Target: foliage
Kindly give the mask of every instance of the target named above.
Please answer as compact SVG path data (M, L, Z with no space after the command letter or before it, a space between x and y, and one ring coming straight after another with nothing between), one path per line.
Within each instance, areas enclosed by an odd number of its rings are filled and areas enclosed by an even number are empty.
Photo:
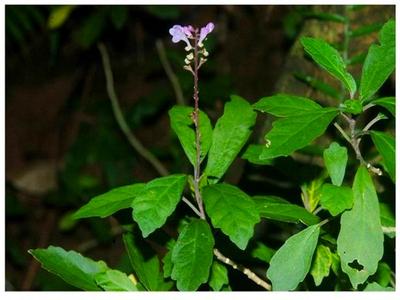
M280 94L260 98L254 105L238 95L232 95L214 126L205 112L187 106L176 106L169 110L171 126L194 170L194 177L187 174L173 174L154 179L146 183L137 183L118 187L94 197L74 214L74 218L107 217L128 210L131 214L123 238L132 269L132 275L109 267L102 261L94 261L78 253L51 246L46 249L29 250L43 267L77 288L85 290L134 291L165 291L175 289L180 291L209 290L217 291L230 289L230 266L240 270L260 286L269 287L269 279L273 291L306 289L308 285L320 287L328 276L336 276L337 286L325 285L327 289L349 290L390 290L388 276L390 270L384 260L384 228L394 228L394 219L388 206L380 199L384 196L375 189L377 178L382 172L363 157L381 158L384 168L394 183L395 177L395 141L392 135L375 128L370 130L380 118L373 119L363 127L356 127L370 117L365 111L376 105L391 113L387 118L394 118L395 104L394 97L374 98L394 69L394 21L390 20L382 26L379 36L380 46L372 44L364 61L359 88L354 77L348 70L349 62L334 46L321 39L302 37L301 42L305 51L317 65L341 82L344 91L333 93L328 88L328 96L338 95L337 104L325 107L312 99L296 95ZM314 141L323 135L328 140L320 151L314 151L325 168L311 180L299 183L297 194L290 195L291 201L270 194L253 196L245 188L224 182L224 176L243 150L244 158L255 164L266 166L288 161L299 154L310 153ZM103 19L109 17L116 28L121 28L128 14L122 9L107 11L99 8L85 23L76 36L84 48L88 48L101 36ZM230 259L221 257L216 250L222 244L227 253L250 254L268 266L260 276ZM265 135L265 143L245 147L256 123L257 113L275 117L271 128ZM278 243L271 241L271 248L261 243L255 229L265 223L287 230L278 236ZM54 11L50 25L55 29L67 20L72 8ZM369 134L377 151L364 152L360 148L360 144ZM318 18L347 24L348 18L339 15L319 14ZM166 19L173 18L180 10L174 10L165 14L151 6L147 11ZM190 213L178 214L185 202L199 218L194 218ZM377 30L376 26L353 32L353 37ZM146 241L162 250L160 256L152 251ZM198 95L196 71L191 70L195 84L194 96ZM334 127L338 129L339 137L329 134ZM168 238L154 238L168 232ZM304 206L297 204L301 198ZM352 189L346 185L352 181Z

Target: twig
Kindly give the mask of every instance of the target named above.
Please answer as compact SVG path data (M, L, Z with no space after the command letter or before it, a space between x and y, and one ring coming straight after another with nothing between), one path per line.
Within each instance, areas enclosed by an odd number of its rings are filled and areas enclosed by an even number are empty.
M187 198L183 197L182 198L182 199L193 211L194 212L200 217L202 216L200 212Z
M334 125L346 140L351 144L351 140L350 138L340 125L336 122L335 121Z
M218 260L224 263L225 264L229 265L234 269L236 269L240 271L246 275L247 277L258 285L259 285L266 289L266 290L271 291L271 285L259 277L253 272L249 269L233 261L222 254L219 250L215 248L214 250L214 254Z
M159 57L162 65L167 75L167 76L171 83L175 93L177 103L181 105L185 105L185 101L184 99L182 90L179 81L177 77L173 71L171 66L166 55L164 46L162 41L160 39L156 41L156 46Z
M362 131L364 132L369 130L374 124L381 120L386 119L386 117L382 114L378 114L375 118L370 121L363 129Z
M107 50L103 43L99 43L98 46L102 59L107 85L107 92L111 102L112 106L113 112L120 128L122 130L132 147L147 161L163 176L168 175L168 171L157 158L150 151L146 149L143 145L131 131L122 113L114 87L113 75Z

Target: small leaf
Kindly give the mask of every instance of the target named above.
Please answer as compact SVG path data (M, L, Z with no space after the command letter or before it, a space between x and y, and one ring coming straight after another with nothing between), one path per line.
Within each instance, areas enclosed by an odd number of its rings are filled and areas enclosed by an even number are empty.
M170 290L172 286L172 282L165 281L164 278L163 273L161 272L159 260L157 256L145 242L140 240L140 234L134 235L131 233L127 233L123 235L123 241L131 263L133 270L139 281L148 291L166 291Z
M172 254L173 248L175 244L175 240L172 240L167 243L167 247L168 251L162 260L163 262L163 266L164 278L172 277L171 276L173 264L172 266Z
M206 211L211 220L213 227L221 229L223 233L229 236L230 240L236 244L240 249L245 250L249 240L253 236L254 230L254 225L260 221L260 217L255 204L252 198L235 186L227 184L216 184L204 187L201 191L205 205Z
M251 144L246 150L244 154L242 156L243 159L245 159L254 164L263 165L271 165L273 161L271 160L273 159L268 159L264 160L260 159L260 156L262 152L265 147L266 146L262 145Z
M356 115L362 113L363 109L362 103L358 100L354 100L350 99L345 101L344 102L344 103L339 106L341 107L339 107L342 111Z
M336 216L344 211L344 210L352 208L353 204L353 193L351 188L347 187L341 187L329 184L324 184L322 188L321 194L321 198L320 202L322 207L330 212L331 216Z
M346 66L339 52L322 39L306 37L301 38L301 42L305 50L312 58L316 62L324 69L333 76L341 81L345 85L348 90L352 99L355 93L357 88L356 83L354 79L351 74L346 71Z
M329 276L331 264L332 264L332 258L330 248L326 246L322 245L318 245L316 251L310 273L313 277L316 286L319 286L322 282L325 277Z
M380 208L380 218L383 231L388 237L393 238L395 237L395 220L394 215L392 211L389 206L385 203L379 202Z
M286 156L291 154L296 150L300 149L306 146L319 136L324 133L327 127L339 112L335 109L329 108L324 108L296 115L296 116L280 119L274 122L272 130L267 133L265 139L269 142L260 155L261 160L269 159L281 156Z
M214 239L209 226L206 221L199 219L192 219L188 225L183 229L179 236L173 249L172 256L173 269L172 270L171 278L177 281L177 288L181 291L195 291L203 283L207 282L213 257Z
M268 97L264 97L254 104L253 105L254 109L265 113L266 112L278 117L285 117L294 116L303 113L311 112L317 110L321 108L321 106L315 102L307 98L296 96L284 94L279 94L272 96Z
M378 151L383 158L383 164L385 169L390 176L393 182L395 182L395 139L390 135L386 133L377 131L371 131L370 133L373 141Z
M365 101L375 94L394 70L395 66L395 23L393 20L389 20L382 28L379 34L380 45L374 44L370 46L368 53L363 66L360 87L360 100Z
M252 128L255 123L257 114L253 110L251 105L241 97L233 95L231 97L231 101L226 103L224 109L224 113L220 119L216 123L212 138L212 142L205 172L212 183L216 183L225 173L250 136Z
M175 106L169 111L169 115L171 120L171 126L174 131L177 135L182 146L189 160L194 167L196 158L196 151L195 134L194 123L192 118L193 108L186 106ZM204 159L208 152L211 145L212 139L212 127L210 121L208 117L204 112L200 111L199 116L199 127L201 136L200 139L200 162Z
M47 24L48 28L53 30L58 28L62 26L68 19L71 13L75 8L77 6L73 5L57 5L59 6L54 6L50 13Z
M337 241L338 253L341 259L341 266L343 271L347 273L354 288L357 288L358 284L365 282L368 277L376 272L379 260L383 257L383 234L380 222L379 205L374 185L365 167L360 167L356 174L353 185L353 194L354 204L352 210L344 212L341 217L341 225L339 235Z
M251 256L255 258L257 258L264 262L269 263L274 254L277 251L267 246L260 242L257 242L257 244L255 248L251 251Z
M229 284L228 272L225 266L216 261L214 261L211 267L211 269L210 278L208 283L210 287L211 287L213 291L221 291L224 285Z
M301 222L306 225L311 225L315 224L319 222L319 218L315 215L311 213L304 208L300 206L292 204L284 200L277 197L271 196L256 196L252 198L254 199L261 217L278 221L288 222L293 223L297 223Z
M108 270L103 273L100 273L95 276L96 283L102 288L106 291L138 291L137 287L135 285L129 278L126 274L117 270Z
M368 283L368 284L364 290L365 291L374 292L374 291L378 292L387 291L385 292L395 291L395 289L391 287L383 287L377 283L375 282L371 283Z
M58 276L68 283L83 290L92 291L102 290L96 285L95 276L108 270L106 263L102 261L94 261L74 251L66 251L59 247L50 246L46 249L32 249L28 251L35 259L39 261L44 269Z
M384 107L386 109L395 117L395 97L385 97L383 98L379 98L375 100L371 101L371 103Z
M387 287L390 283L392 280L392 271L390 267L387 263L383 262L381 262L378 264L378 268L376 273L372 276L373 280L377 282L380 285L384 287Z
M382 28L383 24L381 23L374 23L372 24L364 25L355 29L350 32L350 36L354 38L354 37L358 37L367 35L374 32L378 31Z
M110 9L111 9L110 13L110 17L113 24L116 29L120 30L125 24L128 18L128 7L119 5L112 5Z
M143 237L146 237L155 230L161 227L165 223L167 218L172 214L181 198L182 193L186 183L186 175L171 175L164 177L155 179L147 183L141 194L136 197L132 203L133 213L133 218L138 224L142 232Z
M299 283L303 281L310 269L313 255L317 244L320 228L318 224L309 227L292 236L280 247L272 258L270 264L270 266L267 272L267 277L271 280L273 289L275 291L287 291L296 289Z
M74 213L73 217L76 219L92 217L101 217L103 218L109 216L122 209L130 207L134 198L143 191L145 184L138 183L133 185L124 186L113 189L106 193L95 197L90 200L87 204L81 207L78 211Z
M338 143L334 142L330 144L329 148L325 149L323 154L325 165L331 178L333 185L339 186L342 184L346 169L347 162L348 158L347 149L348 148L340 146Z

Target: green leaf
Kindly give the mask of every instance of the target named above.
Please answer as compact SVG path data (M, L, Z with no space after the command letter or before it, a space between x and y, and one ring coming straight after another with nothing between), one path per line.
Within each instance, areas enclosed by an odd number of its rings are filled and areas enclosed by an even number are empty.
M257 114L253 110L251 105L241 97L233 95L231 97L231 101L226 103L224 109L224 113L216 123L212 138L212 142L205 172L211 182L215 183L222 177L246 142L250 135L253 127L255 123ZM215 180L211 180L214 176Z
M373 292L374 291L380 291L378 292L387 291L385 292L391 291L395 292L395 289L391 287L383 287L377 283L375 282L371 283L368 283L368 284L364 290L365 291Z
M385 203L379 203L380 207L380 218L383 231L388 237L393 238L395 237L395 220L394 215L392 211L389 206Z
M337 242L338 252L341 259L341 266L343 271L347 273L354 288L359 284L365 282L368 277L376 272L379 260L383 257L383 234L380 222L379 206L375 188L366 168L361 166L357 171L353 185L353 194L354 204L352 210L344 212L341 217L341 226Z
M181 232L173 249L172 256L173 269L172 270L171 278L177 281L177 288L181 291L193 291L197 290L199 286L208 280L213 257L214 239L210 227L206 221L199 219L192 219L188 225Z
M245 159L254 164L263 165L268 165L272 164L272 159L261 160L260 157L260 155L265 147L264 145L260 145L252 144L250 145L249 145L245 152L242 156L243 159Z
M385 97L383 98L379 98L375 100L371 101L371 103L384 107L386 109L395 117L395 97Z
M164 278L172 277L171 276L173 264L172 266L172 254L173 248L175 245L175 240L172 240L167 243L167 247L168 251L165 255L162 260L163 262L163 268Z
M332 257L331 252L329 247L322 245L318 245L316 251L311 269L310 273L313 277L316 286L319 286L322 282L325 277L329 276L331 266L332 262Z
M73 5L59 5L53 7L50 13L47 24L48 28L53 30L58 28L62 26L68 19L71 13L75 8L77 6Z
M300 149L306 146L319 136L324 133L327 127L339 112L335 109L329 108L325 108L304 113L291 117L278 120L273 123L273 127L271 131L269 131L265 137L267 144L260 156L261 160L269 159L281 156L286 156L291 154L296 150Z
M339 108L344 112L345 112L357 115L363 112L363 106L361 102L362 101L349 99L349 100L344 101L344 103L340 104Z
M339 145L338 143L334 142L325 150L324 150L323 154L325 165L331 178L332 183L337 186L341 186L345 174L348 157L347 148Z
M251 255L252 257L257 258L264 262L269 263L274 254L277 251L267 246L260 242L257 242L256 247L251 251Z
M339 52L322 39L307 37L302 37L301 42L306 52L311 56L313 60L317 63L324 69L333 76L341 81L345 85L348 90L352 99L355 93L357 88L356 83L354 79L351 74L346 71L346 66Z
M196 158L196 149L195 136L194 123L192 118L193 108L186 106L175 106L169 111L169 115L171 120L171 126L174 131L178 137L181 144L189 160L194 167ZM200 111L199 116L199 127L201 136L200 141L200 160L202 161L205 157L210 148L212 140L212 127L210 121L208 117L204 112Z
M390 283L392 279L392 271L390 267L387 263L383 262L378 263L378 267L377 272L372 276L373 280L377 282L380 285L384 287L387 287Z
M133 269L140 283L144 286L146 290L151 291L166 291L170 290L172 286L172 282L165 281L164 278L163 273L161 272L159 259L156 254L152 253L151 248L143 241L139 241L139 235L135 236L131 233L127 233L123 235L123 241L131 263Z
M378 31L382 28L383 24L381 23L374 23L372 24L364 25L355 29L350 32L350 35L352 38L357 37L364 36L374 32Z
M273 289L275 291L284 291L293 290L297 287L299 283L303 281L310 269L313 255L317 244L320 228L318 224L309 227L292 236L280 247L272 258L270 264L270 266L267 272L267 277L271 280Z
M321 108L321 106L315 102L307 98L296 96L284 94L279 94L272 96L268 97L264 97L254 104L253 105L254 109L265 113L266 112L278 117L288 117L297 115L303 113L311 112L317 110Z
M95 276L95 280L98 285L106 291L139 291L135 285L129 278L126 274L117 270L108 270L103 273L98 274Z
M320 202L322 207L330 212L331 216L336 216L348 209L352 208L353 204L353 193L351 188L347 187L341 187L329 184L324 184L322 188L321 194L321 198Z
M46 249L32 249L28 251L35 259L39 261L44 269L62 278L66 282L82 290L93 291L102 290L96 285L95 276L100 273L104 272L108 270L106 263L102 261L94 261L74 251L66 251L59 247L50 246Z
M253 198L256 204L261 217L273 220L293 223L297 223L301 222L306 225L312 225L317 223L320 221L318 217L308 211L304 208L300 206L292 204L284 200L277 197L271 196L254 196Z
M395 23L393 20L389 20L382 28L379 34L380 45L374 44L370 46L368 53L363 66L360 87L360 100L364 101L367 100L376 93L393 71L395 67Z
M249 240L253 236L254 230L254 225L260 221L260 217L255 204L252 198L235 186L227 184L216 184L204 187L201 192L203 197L207 214L210 217L213 227L221 229L224 234L228 235L231 241L237 245L240 249L245 250Z
M211 267L211 269L210 278L208 283L210 287L211 287L213 291L221 291L224 285L229 284L228 272L225 266L216 261L214 261Z
M132 184L133 185L124 186L113 189L106 193L95 197L90 200L87 204L81 207L78 211L74 213L73 217L76 219L92 217L101 217L103 218L109 216L118 211L130 207L135 197L143 191L145 184L142 183Z
M186 183L186 175L171 175L164 177L155 179L147 183L141 194L136 197L132 203L133 213L133 218L138 224L142 232L143 237L146 237L155 230L161 227L166 221L167 217L172 214L181 198L182 193Z
M371 131L370 133L373 141L378 151L381 155L383 159L383 164L385 169L390 176L393 182L395 182L395 140L392 136L386 133L377 131Z

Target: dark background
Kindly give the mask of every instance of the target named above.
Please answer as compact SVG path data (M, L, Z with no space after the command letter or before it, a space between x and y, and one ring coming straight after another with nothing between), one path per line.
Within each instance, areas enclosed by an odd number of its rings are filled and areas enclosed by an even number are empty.
M283 89L278 83L282 76L288 76L287 66L290 62L291 50L305 23L318 19L312 26L330 26L332 32L340 32L341 28L336 22L311 17L314 11L341 11L341 7L279 6L83 6L67 7L45 6L6 6L6 267L6 288L10 290L67 290L71 288L56 277L38 268L27 253L27 249L55 245L79 251L92 258L105 260L108 264L126 270L128 264L121 240L119 222L114 218L73 221L70 214L94 196L118 186L151 180L159 175L129 144L115 121L105 87L105 79L97 44L102 41L108 49L114 74L115 86L125 117L132 131L147 148L160 159L170 172L191 172L190 165L169 125L168 111L176 102L176 96L161 63L155 44L158 39L163 42L166 56L180 82L186 104L191 106L192 80L190 74L182 69L185 52L183 43L173 44L168 33L169 28L176 24L190 24L201 27L211 21L215 23L215 29L205 44L211 56L200 72L200 107L208 113L213 124L222 113L224 102L228 101L231 94L237 94L252 102ZM297 184L316 175L308 165L285 165L290 174L282 174L279 166L267 169L249 165L239 158L229 170L225 180L237 184L251 194L263 193L278 194L300 204L300 190ZM258 289L238 274L230 271L230 275L238 288L243 290ZM260 119L251 141L256 142L262 136L264 119ZM395 12L392 6L385 15L371 13L373 17L384 20ZM393 86L389 85L386 90L389 95L393 95ZM300 83L312 93L310 87ZM181 213L191 213L182 208ZM309 171L302 175L304 167Z

